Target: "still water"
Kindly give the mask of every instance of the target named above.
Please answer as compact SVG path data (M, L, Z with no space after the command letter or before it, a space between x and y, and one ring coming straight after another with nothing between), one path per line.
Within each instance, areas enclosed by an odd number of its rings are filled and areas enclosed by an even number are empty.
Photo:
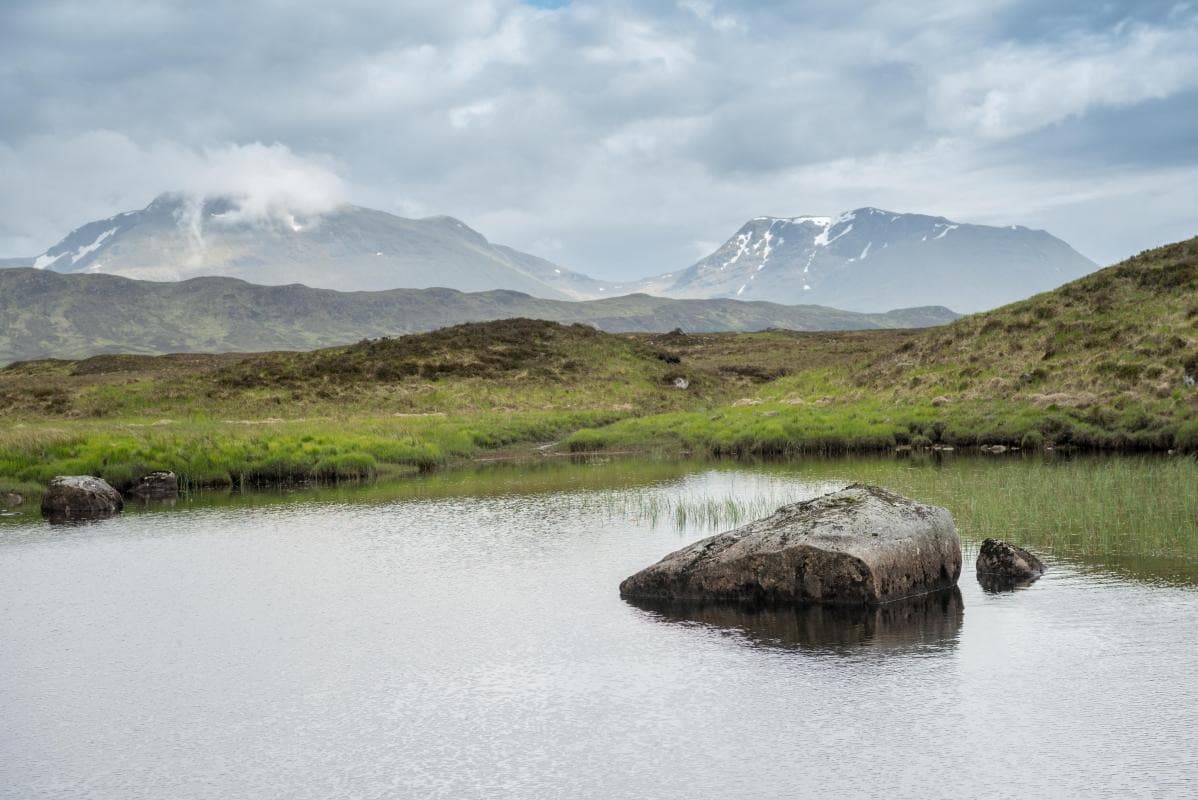
M1186 480L1185 468L1147 462L1058 466L963 459L950 466L839 460L763 466L625 462L479 470L366 489L194 499L173 509L132 511L117 519L69 528L16 517L0 527L0 798L444 798L1069 797L1194 797L1198 790L1198 523L1192 498L1169 498L1177 510L1127 509L1113 486L1130 481L1159 502L1147 478ZM617 582L675 548L771 503L804 499L862 477L950 507L964 530L967 563L958 594L863 614L644 609L620 601ZM1028 589L996 594L981 590L970 567L985 526L1038 547L1051 571ZM1111 530L1076 529L1075 486L1099 486ZM1062 502L1036 509L1047 474Z

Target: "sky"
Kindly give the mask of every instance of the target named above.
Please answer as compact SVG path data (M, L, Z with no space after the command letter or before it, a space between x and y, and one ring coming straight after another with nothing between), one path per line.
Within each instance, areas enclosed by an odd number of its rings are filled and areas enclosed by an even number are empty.
M0 256L34 256L86 221L144 206L163 190L238 194L255 208L318 212L347 201L412 217L449 213L490 238L598 277L619 280L680 269L712 250L752 216L830 215L861 206L944 215L955 220L1048 229L1100 264L1198 233L1198 3L1022 0L973 0L968 3L821 2L420 0L268 0L4 0L0 19Z

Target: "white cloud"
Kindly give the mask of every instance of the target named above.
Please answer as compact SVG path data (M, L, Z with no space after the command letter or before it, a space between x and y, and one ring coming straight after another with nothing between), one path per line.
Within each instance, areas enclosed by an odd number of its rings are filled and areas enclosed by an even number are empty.
M346 201L346 185L326 161L299 157L282 144L251 143L244 145L226 145L197 151L179 151L178 180L182 191L202 196L227 195L237 198L239 209L229 217L240 219L284 219L288 214L318 215L333 209Z
M969 67L953 70L935 80L930 113L932 123L957 133L974 133L990 138L1005 138L1035 130L1099 106L1124 106L1163 97L1198 86L1198 17L1191 17L1174 26L1146 25L1119 25L1110 31L1032 46L1008 43L970 55Z
M739 30L745 30L745 25L734 16L730 14L721 14L717 12L715 4L709 0L679 0L678 6L690 12L717 31L724 32Z
M488 99L450 109L449 114L449 121L454 128L463 129L475 124L483 124L495 114L498 106L496 100Z
M16 147L0 144L0 172L7 186L21 187L20 191L0 191L0 214L3 230L16 244L12 253L27 255L42 251L76 225L133 208L141 208L160 192L175 191L198 197L224 194L236 198L241 208L231 218L255 221L284 221L289 213L313 217L336 207L347 199L347 187L327 160L301 157L282 144L253 143L192 149L169 141L142 145L122 133L99 129L68 138L36 136Z

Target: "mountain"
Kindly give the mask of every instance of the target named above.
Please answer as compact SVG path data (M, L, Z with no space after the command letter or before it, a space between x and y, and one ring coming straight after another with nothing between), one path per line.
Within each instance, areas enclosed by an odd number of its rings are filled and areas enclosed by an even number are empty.
M62 272L104 273L145 280L174 281L209 275L230 276L269 286L299 283L319 288L346 290L446 287L466 292L506 289L548 299L581 300L636 293L675 298L761 300L786 304L813 304L866 312L936 304L967 312L995 307L1054 287L1095 270L1098 266L1049 233L1017 226L995 227L952 222L946 218L862 208L833 217L753 218L715 252L686 269L639 281L616 283L596 280L535 256L493 243L452 216L411 219L348 204L322 214L307 216L284 212L253 213L231 197L201 199L164 193L143 209L82 225L36 259L5 259L0 266L30 266Z
M863 314L813 306L783 306L770 303L727 300L681 300L635 295L583 302L546 300L507 290L468 294L445 288L346 293L297 285L261 286L226 277L206 277L171 283L154 283L101 274L60 274L53 271L15 268L0 271L0 362L47 357L67 358L114 352L151 353L211 351L258 351L266 349L309 349L376 337L431 330L456 323L520 317L586 323L608 331L668 331L679 327L688 331L758 330L772 327L802 330L836 330L930 326L947 323L958 316L945 308L915 308L881 314Z
M1098 266L1049 233L1018 226L996 227L958 223L939 217L862 208L836 216L758 217L750 221L713 253L688 268L642 281L633 290L671 297L761 299L784 303L815 303L862 311L934 303L966 313L996 307L1055 287L1095 270Z
M326 213L306 217L292 213L252 214L231 197L199 199L179 194L162 194L145 208L82 225L33 261L32 267L63 272L105 273L156 281L181 280L206 275L225 275L273 285L299 282L320 288L362 290L447 286L464 291L508 289L557 300L597 296L600 283L534 256L492 243L460 221L448 216L412 219L347 204Z

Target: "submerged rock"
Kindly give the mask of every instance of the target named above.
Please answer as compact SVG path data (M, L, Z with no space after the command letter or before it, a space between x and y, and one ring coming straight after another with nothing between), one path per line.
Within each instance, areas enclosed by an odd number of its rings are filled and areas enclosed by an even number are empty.
M1032 582L1042 576L1046 569L1042 561L1027 550L993 538L987 538L982 542L976 564L978 579L984 588L994 591L999 591Z
M955 525L947 509L922 504L872 486L856 485L809 501L782 507L771 516L689 545L625 580L619 587L623 597L784 604L874 605L955 586L961 567L961 548Z
M127 493L133 496L144 499L175 499L178 494L178 480L175 472L163 471L156 471L143 476L136 481Z
M120 493L102 479L90 476L58 476L51 480L41 505L42 512L52 520L95 519L111 516L123 509L123 501Z

